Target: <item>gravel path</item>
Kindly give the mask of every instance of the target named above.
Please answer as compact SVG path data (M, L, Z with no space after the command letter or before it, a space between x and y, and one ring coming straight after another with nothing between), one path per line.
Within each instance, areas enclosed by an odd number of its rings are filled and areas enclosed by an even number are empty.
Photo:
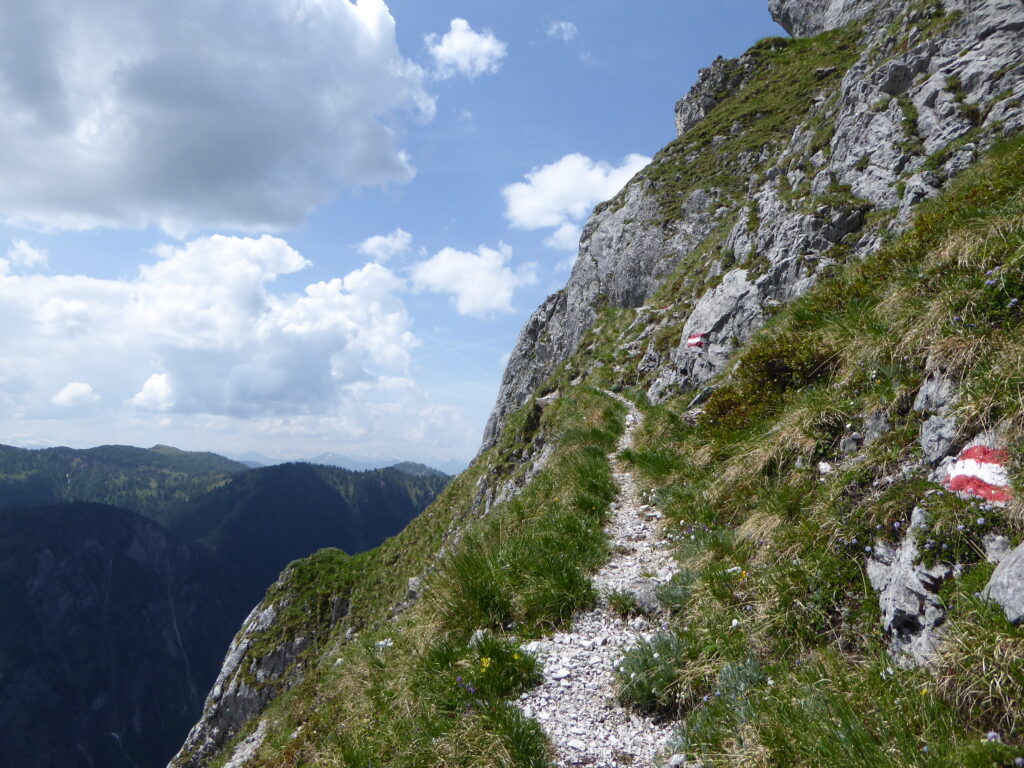
M677 569L667 544L659 535L661 514L643 499L634 477L620 464L616 453L632 445L633 434L643 418L638 409L623 398L608 392L629 407L626 428L615 453L609 456L620 494L611 507L612 517L606 529L613 547L613 557L592 580L600 596L596 610L575 615L571 632L527 644L524 649L537 655L543 666L544 683L521 696L516 703L527 717L534 718L542 725L554 749L556 766L592 766L596 768L618 768L622 766L652 766L663 751L673 729L625 710L615 700L614 670L625 650L642 638L649 639L658 628L657 624L640 617L627 622L608 608L606 596L613 591L631 592L640 604L655 607L654 587L669 580Z

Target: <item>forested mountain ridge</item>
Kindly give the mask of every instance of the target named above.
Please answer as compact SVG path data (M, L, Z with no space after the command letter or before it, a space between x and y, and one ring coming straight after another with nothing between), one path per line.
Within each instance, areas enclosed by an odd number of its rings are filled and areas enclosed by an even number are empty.
M23 504L0 488L0 764L29 768L116 767L154 768L165 764L201 711L202 702L237 626L290 562L323 550L313 561L346 563L348 556L373 547L397 533L433 500L451 478L423 467L354 472L334 467L294 464L239 471L237 465L213 454L189 454L159 446L149 450L111 446L85 451L58 449L44 452L6 451L3 455L6 475L45 478L66 466L83 478L72 484L75 492L104 498L115 492L141 502L152 518L168 520L165 526L132 511L83 501Z
M1016 766L1024 763L1020 701L1024 700L1024 516L1020 475L1024 425L1024 6L1019 0L770 0L773 15L794 37L763 40L739 59L715 61L675 109L679 136L588 222L570 281L530 317L513 352L480 455L423 514L393 540L356 558L295 563L244 623L197 724L171 766L514 766L650 764L676 766ZM671 552L672 568L638 570L622 589L607 590L607 565L635 568L645 546ZM654 544L639 526L657 526Z
M102 446L90 449L52 448L32 450L0 445L0 508L32 504L48 504L63 501L89 501L108 504L137 512L165 524L194 497L223 483L231 476L249 470L246 466L213 453L187 452L161 445L146 449L127 446Z
M202 544L236 569L236 576L250 586L248 605L255 604L288 563L322 548L335 547L353 554L369 549L402 530L451 480L441 473L413 475L398 468L358 471L304 463L290 463L251 470L192 500L186 510L168 527L186 541Z

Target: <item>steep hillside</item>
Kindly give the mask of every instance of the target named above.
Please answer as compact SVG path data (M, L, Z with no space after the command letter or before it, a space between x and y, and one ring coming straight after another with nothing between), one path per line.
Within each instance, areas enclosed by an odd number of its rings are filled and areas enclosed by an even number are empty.
M127 446L104 446L81 450L62 448L30 450L0 445L0 508L65 501L86 501L109 504L134 511L165 524L186 507L190 499L222 484L230 477L249 469L244 465L212 453L186 452L167 446L144 449Z
M258 601L288 563L323 548L332 546L353 554L370 549L399 532L432 501L450 480L445 474L420 472L416 476L397 468L359 472L312 464L286 464L250 470L190 502L187 510L170 525L170 529L186 541L204 544L235 571L236 577L247 585L247 604L251 606Z
M680 136L587 223L570 283L534 313L517 342L479 456L424 514L385 546L351 559L298 563L286 572L239 632L203 715L172 766L445 766L650 765L754 766L1015 766L1023 763L1024 521L1018 480L1024 432L1024 3L1017 1L771 0L772 13L797 38L764 40L736 61L717 60L675 109Z
M421 467L357 472L310 465L282 465L221 478L222 486L180 505L169 530L128 510L79 502L0 509L0 751L3 763L28 768L104 765L149 768L165 765L198 715L234 631L290 561L324 550L311 559L318 567L337 562L343 571L348 556L331 546L355 553L374 547L399 531L432 501L451 478ZM115 468L131 481L124 485L140 489L149 471L162 472L159 456L169 457L178 475L224 465L221 458L159 449L101 449L92 469L97 477L110 479ZM314 639L310 627L300 645Z
M93 504L68 504L17 510L0 510L0 724L0 751L4 765L43 768L156 765L169 756L198 709L205 688L214 677L223 649L239 619L238 596L232 592L230 571L200 549L190 548L155 524L131 512Z

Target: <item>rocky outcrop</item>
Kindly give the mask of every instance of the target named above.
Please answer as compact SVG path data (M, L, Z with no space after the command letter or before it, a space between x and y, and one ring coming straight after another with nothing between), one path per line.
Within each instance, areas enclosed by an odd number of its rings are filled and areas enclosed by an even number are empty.
M891 13L894 6L901 5L890 0L770 0L769 9L773 19L792 35L798 37L811 36L830 29L835 29L868 14Z
M207 698L202 717L193 728L180 751L170 763L172 767L199 766L216 753L254 717L262 712L270 701L281 689L282 678L293 671L293 666L302 652L309 648L309 640L300 636L256 653L251 652L261 644L262 636L273 629L282 606L278 602L271 601L255 607L230 645L219 675Z
M688 94L676 104L675 114L677 132L680 137L707 116L724 98L743 87L755 67L752 57L745 56L738 59L717 58L710 67L699 70L697 81Z
M170 763L170 768L198 768L217 755L223 746L250 724L276 696L302 679L302 660L320 639L327 636L350 612L349 594L338 592L337 568L349 560L339 550L324 550L310 558L291 565L270 589L265 600L252 611L231 643L216 680L206 700L202 716L192 729L180 750ZM314 573L324 574L316 583L310 581Z
M867 573L872 586L878 591L883 628L890 641L890 647L897 659L908 665L920 665L928 662L934 655L939 640L937 631L945 621L946 613L937 593L943 582L954 575L953 566L941 563L929 568L921 564L919 538L926 530L925 512L919 507L913 510L909 527L904 538L897 547L885 542L877 542L867 565Z
M1001 558L983 593L984 597L995 601L1003 608L1008 620L1015 625L1024 624L1024 546L1023 544Z
M672 309L669 322L679 327L678 342L667 354L650 346L643 352L642 371L652 382L648 395L654 401L702 384L721 371L730 353L760 328L772 306L804 294L831 261L862 257L880 247L888 230L905 228L915 204L937 195L947 180L973 163L980 150L997 138L1024 127L1024 64L1021 53L1024 5L1020 0L952 0L924 5L906 0L771 0L773 17L795 36L813 35L851 22L863 24L860 58L843 74L837 88L822 88L784 146L768 144L743 156L745 197L731 197L722 189L701 187L675 192L681 204L666 215L663 165L672 159L663 153L650 168L640 172L611 204L599 206L584 230L578 261L565 288L548 299L524 327L506 369L495 407L485 431L483 448L494 444L507 415L525 403L531 392L574 352L605 301L616 307L642 307L667 276L721 226L735 221L720 250L738 262L730 271L724 258L702 272L691 306ZM735 60L720 60L706 70L675 112L682 141L726 99L744 91L758 77L751 55ZM887 216L879 226L865 227L870 208ZM688 343L694 334L708 334L702 346ZM827 67L817 73L824 82L837 74ZM736 123L725 131L748 130Z
M699 189L691 192L683 206L684 218L668 236L656 223L660 214L659 205L648 184L639 178L625 190L620 206L607 206L595 212L582 233L579 256L566 287L550 297L533 314L522 329L505 371L498 400L485 429L483 450L494 444L507 415L524 404L533 391L576 349L584 335L593 325L602 301L617 307L636 307L641 306L683 256L691 251L717 227L727 211L713 211L715 196Z

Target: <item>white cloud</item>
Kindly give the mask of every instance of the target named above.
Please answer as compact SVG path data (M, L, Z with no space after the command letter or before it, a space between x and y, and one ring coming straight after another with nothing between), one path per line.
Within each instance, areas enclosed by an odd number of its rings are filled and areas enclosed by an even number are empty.
M174 405L175 401L170 381L167 374L153 374L148 378L140 391L132 397L131 404L140 409L152 411L169 411Z
M476 33L465 19L456 18L451 21L449 32L440 38L435 34L426 35L425 39L429 52L435 61L436 75L439 79L447 79L459 73L472 80L482 75L496 73L507 54L507 44L501 41L488 28L481 33Z
M12 265L31 269L40 266L47 267L48 259L48 253L44 250L36 248L23 239L13 241L6 255L6 260Z
M380 264L370 264L341 278L308 285L301 294L271 292L275 278L303 270L310 264L284 241L267 235L258 239L215 236L156 249L156 262L143 266L133 280L101 280L80 276L0 276L0 325L6 332L0 355L0 377L23 373L35 386L20 397L28 410L39 405L38 394L58 388L70 379L86 378L106 403L128 404L132 409L181 414L210 414L236 417L326 413L339 404L347 387L405 373L417 341L410 330L411 321L398 294L405 282ZM79 389L60 393L53 403L75 396Z
M407 252L411 248L412 238L411 234L397 227L390 235L378 235L368 238L359 245L358 250L362 253L369 256L378 262L385 262L394 256Z
M544 244L554 249L573 252L577 250L582 233L582 228L580 225L567 221L562 224L548 237L544 240Z
M0 219L47 228L140 227L155 224L176 235L201 229L234 228L249 231L293 227L345 186L407 181L415 172L397 143L395 130L403 114L432 119L435 103L423 87L424 70L400 55L395 36L395 23L384 0L179 0L80 0L74 3L4 2L0 36L0 106L5 118L0 124Z
M578 32L578 28L573 22L567 21L552 21L547 31L547 36L555 38L559 38L564 42L569 42L577 37Z
M62 407L69 408L94 402L99 399L89 384L81 382L70 382L51 398L51 403Z
M459 314L481 317L496 313L514 312L511 301L518 287L535 283L537 279L534 264L524 264L513 270L508 264L512 255L512 248L502 243L496 250L482 245L474 253L445 248L429 259L415 264L411 273L415 289L451 294Z
M533 169L525 175L526 181L512 184L503 189L506 205L506 217L514 227L532 230L550 228L556 230L544 243L550 247L571 251L576 250L580 225L596 204L612 197L640 170L650 163L650 158L637 154L630 154L617 168L605 162L597 162L584 155L575 153L566 156L554 163Z

